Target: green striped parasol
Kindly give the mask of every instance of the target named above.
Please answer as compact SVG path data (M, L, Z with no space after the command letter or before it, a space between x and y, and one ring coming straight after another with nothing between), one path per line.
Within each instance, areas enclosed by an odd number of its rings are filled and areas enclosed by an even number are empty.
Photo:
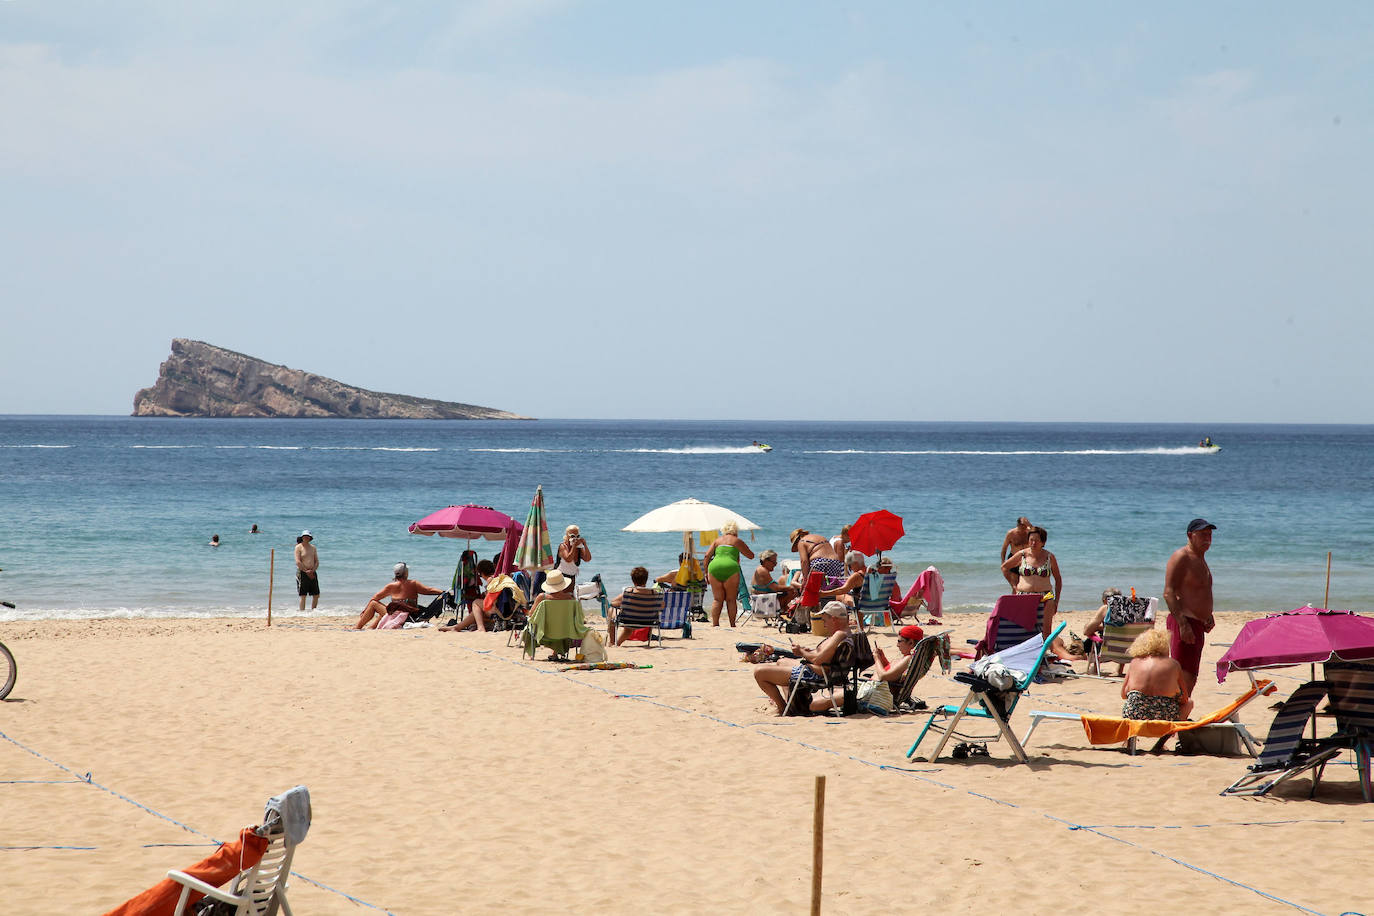
M538 486L536 490L514 558L515 567L531 572L548 568L554 565L554 554L552 550L547 524L542 486Z

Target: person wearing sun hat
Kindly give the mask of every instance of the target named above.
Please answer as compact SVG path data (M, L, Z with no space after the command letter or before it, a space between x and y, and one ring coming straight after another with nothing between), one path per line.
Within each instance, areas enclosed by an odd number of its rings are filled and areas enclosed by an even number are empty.
M308 529L303 531L297 539L294 556L297 569L296 578L300 602L299 609L304 611L307 595L312 597L311 609L317 608L320 592L317 572L319 563L317 551L313 543L313 536Z
M826 636L815 649L809 649L794 642L791 647L792 651L800 660L798 664L782 663L758 665L753 672L757 684L773 705L776 715L782 716L787 704L781 688L796 689L800 687L819 692L825 688L823 666L830 662L839 646L852 634L849 624L850 608L838 601L830 601L819 610L827 630ZM823 695L818 695L811 702L811 711L823 711L832 705L831 700Z
M1189 695L1193 693L1199 673L1205 636L1214 626L1212 576L1205 554L1211 545L1215 525L1202 518L1195 518L1186 525L1187 544L1175 551L1167 561L1164 597L1169 613L1167 624L1170 640L1170 655L1182 668Z

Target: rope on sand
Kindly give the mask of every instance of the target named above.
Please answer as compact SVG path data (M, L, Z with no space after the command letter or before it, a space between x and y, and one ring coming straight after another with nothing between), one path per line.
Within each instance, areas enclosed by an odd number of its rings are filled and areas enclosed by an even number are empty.
M222 845L223 841L196 829L93 780L91 773L79 774L69 767L22 743L4 732L0 732L0 738L75 777L74 781L84 783L99 789L129 804L170 823L194 835L208 839L215 845ZM358 905L384 912L391 916L390 911L323 884L293 870L289 873L296 878L338 895ZM99 848L92 846L17 846L13 847L0 847L0 850L28 850L51 849L92 850ZM156 845L211 845L207 844L151 844Z
M991 796L938 781L913 770L879 763L793 738L759 730L713 715L655 700L616 692L601 685L570 677L561 671L540 668L521 659L515 660L500 656L492 656L502 661L541 674L554 676L606 694L613 698L631 699L649 705L684 713L691 716L830 755L946 789L961 791L969 796L1019 810L1020 806ZM1320 912L1227 877L1212 872L1167 854L1112 835L1099 828L1077 824L1040 811L1042 817L1065 825L1072 831L1084 831L1151 854L1198 873L1214 878L1237 888L1249 891L1269 900L1315 916L1325 916ZM491 655L491 652L460 646L463 650L473 654ZM1363 916L1352 912L1340 916Z

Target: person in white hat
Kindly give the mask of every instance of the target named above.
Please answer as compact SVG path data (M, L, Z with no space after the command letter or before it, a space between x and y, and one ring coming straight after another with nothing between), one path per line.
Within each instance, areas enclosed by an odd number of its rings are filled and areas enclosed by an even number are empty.
M825 689L823 666L830 662L838 648L852 634L849 624L850 608L838 601L831 601L820 609L827 631L825 639L814 649L809 649L794 642L791 648L801 663L794 665L787 662L759 665L753 670L756 682L772 704L776 715L782 716L787 704L780 688L788 687L790 691L801 687L818 692L811 702L811 711L823 711L831 706L831 700L821 692Z
M298 538L294 553L297 571L296 576L298 592L300 599L300 610L304 611L307 595L312 597L311 610L317 608L320 592L317 572L319 563L317 551L313 543L313 536L309 530L304 530Z

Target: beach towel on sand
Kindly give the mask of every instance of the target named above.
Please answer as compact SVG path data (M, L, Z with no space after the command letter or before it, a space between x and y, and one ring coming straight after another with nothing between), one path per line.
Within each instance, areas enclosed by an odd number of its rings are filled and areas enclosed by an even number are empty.
M242 871L252 867L260 861L269 843L268 838L257 835L252 827L244 827L238 840L223 844L214 854L181 871L218 888L227 883ZM152 887L108 912L104 916L172 916L184 886L167 877ZM194 904L205 896L193 891L187 899Z
M1133 737L1157 738L1202 727L1226 720L1241 706L1250 700L1255 692L1263 693L1272 682L1267 680L1259 680L1255 686L1226 706L1198 720L1178 721L1152 720L1133 720L1107 716L1083 715L1082 719L1089 744L1096 745L1123 743Z

